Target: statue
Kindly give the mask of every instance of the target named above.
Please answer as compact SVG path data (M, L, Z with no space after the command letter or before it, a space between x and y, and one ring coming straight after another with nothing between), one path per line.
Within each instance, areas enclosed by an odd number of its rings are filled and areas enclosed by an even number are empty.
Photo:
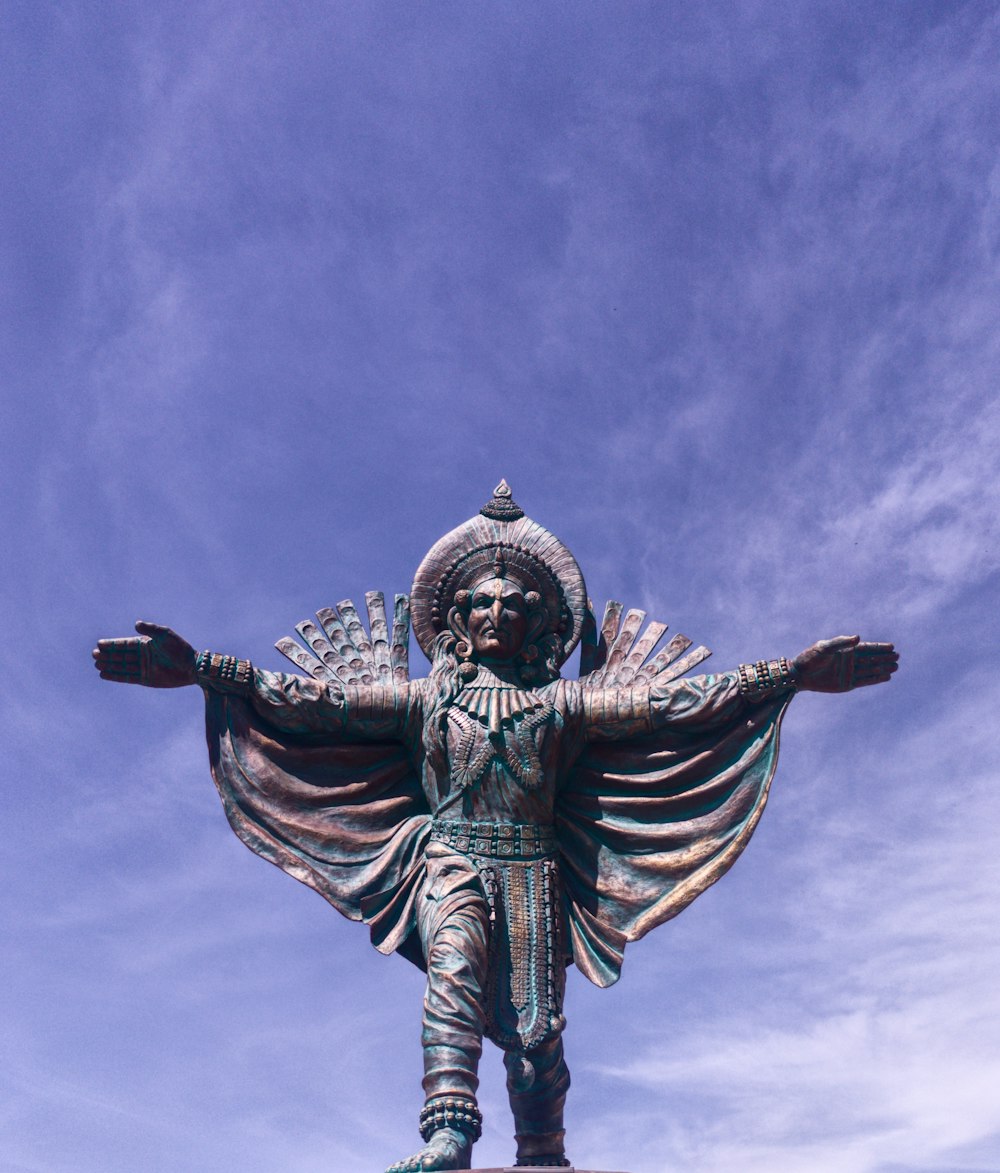
M618 979L626 945L677 914L727 870L743 850L761 816L776 763L780 720L796 690L840 692L889 680L899 659L892 645L842 637L819 642L796 657L758 662L721 675L683 676L710 653L678 635L654 655L666 627L645 618L612 602L598 631L579 568L569 549L520 510L503 481L481 513L438 540L417 570L410 596L396 596L391 631L381 594L368 594L369 633L349 601L296 628L310 650L287 638L276 645L308 676L270 673L234 657L195 651L171 629L137 622L138 638L101 640L94 654L101 678L156 687L200 684L205 691L211 770L233 830L252 850L314 888L347 917L367 923L376 949L401 954L427 972L422 1032L425 1105L418 1118L424 1148L389 1167L388 1173L466 1169L481 1131L477 1073L484 1035L503 1049L520 1166L567 1166L562 1113L570 1080L562 1049L564 975L571 962L600 987ZM408 679L409 622L432 666L429 678ZM559 668L581 642L580 680L563 679Z

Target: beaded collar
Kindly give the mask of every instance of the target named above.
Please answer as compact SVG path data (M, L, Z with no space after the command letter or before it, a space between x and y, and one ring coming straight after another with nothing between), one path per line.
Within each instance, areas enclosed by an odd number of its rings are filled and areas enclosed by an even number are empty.
M475 680L464 686L452 703L459 709L487 728L490 734L499 734L503 728L510 728L526 716L546 708L546 702L538 695L515 684L503 680L484 665L480 665Z

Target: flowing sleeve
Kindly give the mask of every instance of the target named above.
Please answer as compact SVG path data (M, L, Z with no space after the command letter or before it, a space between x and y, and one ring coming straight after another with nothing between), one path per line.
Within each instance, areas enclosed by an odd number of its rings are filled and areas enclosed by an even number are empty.
M254 669L246 695L253 709L266 723L287 733L322 733L341 738L382 740L403 739L413 700L419 702L420 688L412 682L360 685L332 683L292 674Z
M590 980L603 987L618 980L625 946L676 915L729 869L746 845L762 814L777 758L780 723L791 693L750 704L741 696L735 673L688 678L648 690L633 689L614 714L610 702L581 693L582 721L579 752L557 797L556 817L569 910L570 942L574 961Z
M414 903L423 878L423 850L429 835L430 815L413 756L413 729L419 725L421 697L418 681L410 683L391 700L385 689L328 685L298 677L257 671L251 688L244 696L206 688L207 734L212 772L229 824L248 848L321 894L346 917L369 925L373 944L382 952L398 951L419 965L424 965L415 929Z

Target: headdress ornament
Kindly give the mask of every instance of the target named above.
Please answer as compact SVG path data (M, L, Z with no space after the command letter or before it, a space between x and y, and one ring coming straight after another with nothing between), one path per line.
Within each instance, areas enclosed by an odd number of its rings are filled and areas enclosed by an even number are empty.
M547 632L557 635L562 646L561 663L566 660L579 640L586 608L586 590L580 569L569 549L551 533L528 517L514 501L506 481L502 480L481 512L439 539L426 555L416 573L410 595L412 627L422 650L431 657L434 640L446 627L448 615L458 590L469 589L493 572L498 563L503 565L505 576L518 582L524 591L536 590L548 614Z

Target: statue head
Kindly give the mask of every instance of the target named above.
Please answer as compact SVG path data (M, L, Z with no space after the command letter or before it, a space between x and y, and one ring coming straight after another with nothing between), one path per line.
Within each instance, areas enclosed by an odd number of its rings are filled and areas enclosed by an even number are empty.
M489 575L483 577L470 588L458 590L447 620L448 629L455 636L454 655L461 663L461 674L470 678L475 675L475 665L482 663L495 668L512 665L525 683L558 677L560 641L545 637L547 612L537 591L526 588L517 576L507 574L503 561L498 561Z
M525 647L529 618L529 606L524 592L516 580L501 576L488 576L470 589L457 592L454 610L456 623L460 623L475 658L479 661L509 662L517 658ZM528 592L534 596L536 618L538 597L536 592Z
M514 665L525 683L543 683L558 677L559 669L579 639L586 605L586 593L581 573L570 551L545 529L529 519L513 501L509 487L502 481L479 514L443 537L432 548L418 569L410 596L413 630L423 650L433 661L443 649L462 665L463 676L474 677L477 663Z

